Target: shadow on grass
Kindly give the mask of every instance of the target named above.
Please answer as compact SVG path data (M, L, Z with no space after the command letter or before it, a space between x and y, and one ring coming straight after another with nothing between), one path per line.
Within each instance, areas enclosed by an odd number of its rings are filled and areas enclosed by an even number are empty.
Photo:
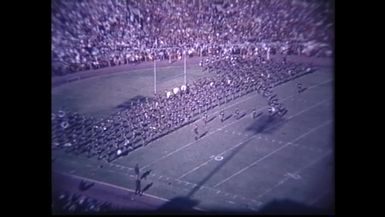
M199 139L205 136L208 132L209 131L206 131L199 136Z
M234 115L231 114L229 115L226 117L225 117L223 121L225 121L229 119Z
M251 131L257 134L258 133L271 133L275 131L277 129L281 127L287 122L286 119L279 117L272 117L269 115L262 115L246 128L247 131Z
M122 110L126 109L130 109L132 106L133 105L140 103L142 103L146 102L146 98L148 101L152 101L154 99L150 97L145 97L141 95L138 95L126 101L121 104L115 107Z
M284 200L274 200L268 203L260 209L257 213L257 214L268 215L283 215L281 214L290 215L314 215L319 214L323 215L328 214L333 214L334 210L330 207L321 209L316 207L311 206L301 203L286 199L282 199Z
M212 116L208 121L207 119L207 123L208 123L214 120L217 116Z
M301 203L286 199L280 200L273 200L269 202L256 211L238 210L220 210L214 209L207 212L207 214L224 215L250 215L248 214L255 215L295 215L293 216L302 215L332 215L335 213L333 207L321 208L311 206Z
M179 196L181 197L176 197L172 199L156 210L160 212L173 213L178 213L195 212L199 212L193 208L199 204L199 202L200 201L191 199L188 197Z
M240 114L237 118L238 120L242 118L247 114L245 113Z

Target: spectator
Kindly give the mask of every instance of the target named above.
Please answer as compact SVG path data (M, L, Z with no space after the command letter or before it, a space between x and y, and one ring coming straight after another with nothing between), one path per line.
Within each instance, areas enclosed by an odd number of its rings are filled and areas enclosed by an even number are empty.
M155 58L173 61L179 60L184 49L188 51L189 56L240 54L252 54L264 56L271 52L278 54L295 54L315 56L330 56L332 52L331 46L333 39L333 13L330 1L311 1L297 0L279 1L275 0L267 1L238 1L224 0L219 3L206 0L189 2L185 1L177 2L169 0L163 1L149 0L136 2L112 0L102 1L66 0L68 1L52 1L52 65L53 75L62 75L91 69L95 69L129 63L137 63ZM156 53L151 49L157 47Z

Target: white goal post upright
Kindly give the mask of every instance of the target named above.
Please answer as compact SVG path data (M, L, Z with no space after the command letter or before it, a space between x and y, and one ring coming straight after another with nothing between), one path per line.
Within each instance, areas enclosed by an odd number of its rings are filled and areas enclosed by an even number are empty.
M154 57L154 92L156 95L156 54L158 50L168 50L166 51L169 57L169 63L171 63L171 53L173 52L169 52L173 49L180 49L183 47L168 47L158 48L158 43L156 39L153 49L154 53L153 59ZM282 48L280 49L285 49L285 44L276 42L277 43L262 43L259 42L254 44L254 45L259 47L260 46L263 48L261 49L266 51L266 59L270 61L271 55L271 47L269 46L277 46ZM187 85L187 72L186 67L187 63L187 56L188 50L187 52L186 47L183 48L184 60L184 85ZM203 53L204 48L200 47L199 50L199 55L203 62ZM228 45L224 45L220 44L219 46L227 47L226 46ZM232 45L236 45L240 46L244 44L234 44ZM246 45L250 45L249 43Z

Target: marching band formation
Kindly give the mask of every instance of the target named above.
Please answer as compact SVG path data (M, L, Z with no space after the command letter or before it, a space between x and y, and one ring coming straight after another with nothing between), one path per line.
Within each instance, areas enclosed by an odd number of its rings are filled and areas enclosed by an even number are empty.
M169 92L165 95L155 95L153 99L135 103L130 107L99 120L77 113L61 110L56 113L52 113L52 148L61 149L77 154L84 154L89 157L95 157L110 162L140 147L147 145L151 142L179 128L196 121L202 113L205 125L208 121L207 111L222 105L251 92L256 91L267 100L269 107L268 113L272 116L284 116L288 110L279 101L276 94L273 94L272 88L278 85L315 70L315 68L309 65L279 62L261 62L253 58L244 58L237 56L217 56L205 60L201 69L213 75L195 80L192 84L188 84L175 91ZM195 139L199 139L200 131L197 124L194 124ZM220 112L221 122L226 121L223 108ZM238 119L241 115L238 108L233 116ZM251 116L255 118L261 115L253 111Z

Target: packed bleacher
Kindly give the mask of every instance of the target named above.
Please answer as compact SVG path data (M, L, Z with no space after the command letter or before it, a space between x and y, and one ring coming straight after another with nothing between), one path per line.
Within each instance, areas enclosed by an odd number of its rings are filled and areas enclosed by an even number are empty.
M108 0L104 1L94 0L67 0L65 1L52 1L52 75L62 75L92 69L96 69L130 63L149 61L154 59L174 61L182 58L183 52L187 52L188 56L207 56L237 52L253 55L269 50L273 53L315 56L331 56L334 31L332 1L278 0L167 0L163 1L153 0L143 0L139 1L129 0Z

